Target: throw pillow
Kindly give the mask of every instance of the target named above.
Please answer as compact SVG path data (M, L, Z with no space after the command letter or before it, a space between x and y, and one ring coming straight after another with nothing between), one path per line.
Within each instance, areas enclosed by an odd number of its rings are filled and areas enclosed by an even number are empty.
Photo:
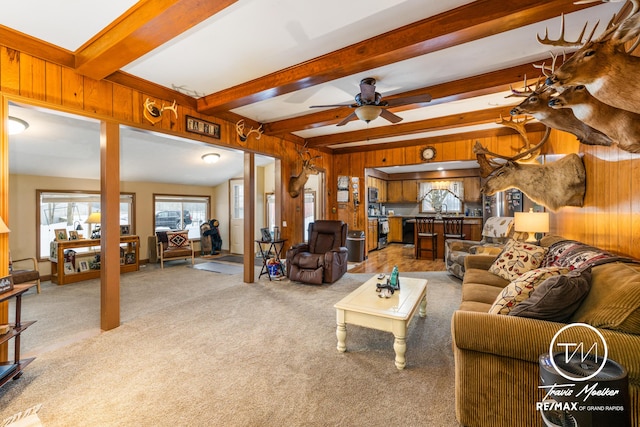
M499 276L507 280L512 281L522 274L539 267L543 260L547 249L542 247L527 243L514 240L510 240L505 246L500 254L488 270L490 272Z
M176 232L167 232L168 248L180 248L188 246L189 242L188 237L188 231L178 231Z
M495 314L508 314L517 306L528 298L533 293L537 286L552 276L557 276L569 272L569 268L555 267L548 268L540 268L532 270L523 274L507 285L496 299L488 313Z
M575 270L563 275L550 277L536 287L535 291L531 294L529 298L523 301L511 310L508 314L516 316L566 323L578 308L586 296L589 292L591 284L591 268L581 271Z

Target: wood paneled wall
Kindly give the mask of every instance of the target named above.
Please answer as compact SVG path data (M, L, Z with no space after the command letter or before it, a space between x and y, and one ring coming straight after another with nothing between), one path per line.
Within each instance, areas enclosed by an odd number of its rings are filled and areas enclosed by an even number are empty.
M571 134L553 131L545 147L546 154L550 156L575 152L582 154L587 174L587 189L584 206L580 208L566 207L551 215L551 233L588 243L610 251L640 259L640 155L625 152L615 147L599 147L580 144ZM475 159L472 148L477 139L466 139L458 141L426 142L418 147L403 147L334 155L333 174L340 175L358 176L363 183L365 168L420 163L419 150L426 145L433 145L437 151L436 161L467 160ZM477 140L492 151L510 156L510 147L517 147L522 144L518 135L479 138ZM338 209L336 217L348 223L350 227L363 229L366 219L366 207L362 204L354 215L352 204ZM529 139L534 143L539 141L543 132L532 132ZM334 196L331 200L332 205L338 207ZM335 180L329 184L335 186ZM366 192L363 186L360 192Z
M109 81L98 81L78 74L72 69L40 59L0 45L0 94L5 98L22 103L60 110L101 119L117 120L121 124L167 133L201 141L208 144L235 148L275 157L282 160L282 174L279 180L281 201L277 204L282 207L281 218L289 227L281 228L283 237L292 242L303 241L303 198L292 199L287 192L289 177L301 171L301 161L296 148L300 148L297 144L280 138L264 135L258 140L251 136L246 142L239 141L235 129L235 124L215 117L200 114L195 111L195 101L189 103L182 94L153 86L153 95ZM170 104L178 98L178 119L166 112L161 121L154 126L143 118L143 105L147 97L159 104ZM221 124L221 139L214 139L185 131L185 114ZM330 172L331 154L311 150L311 155L323 155L316 162L319 168ZM0 178L5 184L9 174L4 172ZM158 93L165 95L158 98Z

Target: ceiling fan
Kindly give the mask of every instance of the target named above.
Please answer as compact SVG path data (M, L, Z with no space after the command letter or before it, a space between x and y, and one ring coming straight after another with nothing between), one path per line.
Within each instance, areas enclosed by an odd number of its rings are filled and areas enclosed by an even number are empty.
M368 123L380 116L392 123L396 123L401 122L402 118L387 110L386 107L392 107L404 105L423 103L431 101L431 96L427 94L397 98L390 101L383 101L380 93L376 92L375 87L376 79L368 77L361 80L360 85L360 93L355 96L355 103L350 103L327 105L317 105L311 106L308 108L338 107L346 106L356 109L336 126L343 126L356 117Z

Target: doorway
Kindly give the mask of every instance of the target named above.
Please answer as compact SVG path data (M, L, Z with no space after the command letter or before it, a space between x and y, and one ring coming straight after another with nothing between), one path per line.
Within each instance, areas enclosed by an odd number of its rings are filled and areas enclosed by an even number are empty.
M231 179L229 182L229 193L230 201L229 206L230 210L229 214L230 222L230 252L234 254L244 254L244 179Z

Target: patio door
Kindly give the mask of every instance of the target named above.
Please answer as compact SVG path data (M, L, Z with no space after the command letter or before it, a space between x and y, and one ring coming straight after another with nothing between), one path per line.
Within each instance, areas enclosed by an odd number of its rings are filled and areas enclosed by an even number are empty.
M236 254L244 254L244 179L233 179L229 181L229 189L230 201L229 205L230 209L230 252Z

